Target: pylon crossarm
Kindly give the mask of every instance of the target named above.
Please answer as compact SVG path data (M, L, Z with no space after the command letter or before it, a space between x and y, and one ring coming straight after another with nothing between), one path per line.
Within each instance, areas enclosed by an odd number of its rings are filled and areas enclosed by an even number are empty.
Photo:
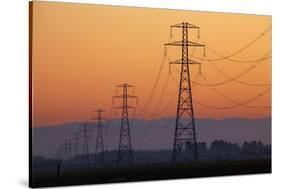
M170 60L169 64L184 64L180 58L179 60L171 61ZM200 64L202 63L189 59L188 62L188 64Z
M118 95L111 97L114 98L126 98L124 97L131 98L136 98L138 97L134 95L130 95L126 94L128 95Z
M115 86L117 87L135 87L133 85L127 84L121 84L119 85Z
M166 45L171 46L186 46L201 47L205 47L205 45L190 41L177 41L173 42L164 44L166 47Z
M129 105L125 106L117 106L112 108L115 109L122 109L127 107L129 109L136 109L136 107L132 106L127 106Z
M185 22L177 24L171 26L169 27L181 28L185 28L183 27L189 28L200 29L200 27L193 25L189 23L183 23Z

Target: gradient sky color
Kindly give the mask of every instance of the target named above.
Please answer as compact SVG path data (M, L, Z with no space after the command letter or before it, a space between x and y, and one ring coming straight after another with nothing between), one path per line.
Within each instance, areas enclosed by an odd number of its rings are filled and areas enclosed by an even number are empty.
M88 120L92 115L92 111L99 108L106 109L109 113L112 106L111 98L115 93L115 86L125 82L135 85L135 95L139 95L139 102L136 117L146 119L175 116L176 112L177 93L177 86L173 79L178 80L178 66L172 66L170 76L168 61L180 58L180 48L172 47L168 48L166 57L161 76L148 110L145 115L140 111L147 102L162 61L164 57L164 44L170 41L182 39L179 30L173 32L173 39L170 38L170 25L182 22L189 22L200 27L200 39L205 41L207 45L226 56L240 49L257 37L271 25L272 16L265 16L188 11L109 6L35 1L33 9L33 54L32 58L33 70L32 74L33 78L33 127L44 126L84 120ZM229 117L257 118L271 116L271 108L249 108L239 106L233 109L217 110L207 108L194 103L195 117L200 118L212 118L219 119ZM233 81L214 88L231 99L240 102L248 100L266 89L270 86L248 86ZM271 29L256 42L248 48L231 58L238 60L253 60L260 59L267 51L271 57ZM217 107L231 106L235 104L218 95L211 87L193 85L193 98L197 102ZM237 80L256 84L271 83L271 59L267 59ZM213 64L233 78L256 63L238 63L224 59ZM202 75L212 83L228 80L226 76L218 72L208 61L204 60L201 67ZM253 106L271 106L271 88L268 93L247 104ZM218 56L206 48L206 57L203 56L203 48L189 51L196 57L212 59L220 58ZM199 74L199 67L195 65L191 69L191 79L201 83L206 83ZM197 37L197 31L191 31L189 37L191 41L202 43ZM165 82L167 86L161 98Z

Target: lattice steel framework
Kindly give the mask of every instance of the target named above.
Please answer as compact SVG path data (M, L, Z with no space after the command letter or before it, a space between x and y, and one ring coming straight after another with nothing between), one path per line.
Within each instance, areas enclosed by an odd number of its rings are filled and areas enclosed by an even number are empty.
M88 124L86 123L83 124L82 133L83 142L82 145L82 153L83 157L82 160L84 164L90 164L90 159L89 144L89 131Z
M192 99L192 93L190 75L190 71L189 66L192 64L201 64L193 60L189 59L189 46L196 47L205 47L204 45L189 41L188 40L189 35L188 32L189 29L197 29L199 35L199 27L193 25L185 22L171 26L171 36L173 28L178 28L182 30L182 40L164 44L170 46L178 46L182 48L181 53L181 59L174 61L170 62L170 64L178 64L181 66L179 83L178 92L178 97L176 118L174 138L173 151L172 158L172 162L176 161L180 153L187 143L190 148L194 160L198 160L197 144L195 124L194 113Z
M133 87L135 86L124 83L125 84L118 85L117 88L117 94L119 89L121 88L123 94L119 95L113 96L113 99L121 99L122 101L122 105L113 108L122 110L121 125L119 143L117 159L117 163L120 164L120 163L124 163L124 161L130 164L133 164L133 160L132 147L130 130L129 113L128 109L135 109L135 107L133 106L129 106L128 103L128 99L137 99L137 96L132 95L128 94L128 89L131 88L135 88ZM126 157L126 161L125 160Z
M96 139L95 156L95 164L97 164L101 163L103 166L105 162L104 157L104 147L102 129L103 126L102 121L106 119L105 117L101 117L103 116L101 115L107 111L101 110L103 109L99 109L93 112L97 114L96 117L92 118L92 120L97 120L97 135Z

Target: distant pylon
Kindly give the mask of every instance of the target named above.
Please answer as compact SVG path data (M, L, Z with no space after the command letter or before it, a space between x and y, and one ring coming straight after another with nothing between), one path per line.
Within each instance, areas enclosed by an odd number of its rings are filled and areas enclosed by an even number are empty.
M126 163L133 164L133 160L132 147L130 130L129 115L128 109L132 109L136 108L128 105L128 98L137 99L137 96L132 95L128 94L128 90L129 88L133 88L134 90L134 85L124 84L119 85L116 87L117 91L117 95L112 97L114 98L112 99L120 99L122 100L122 104L121 106L113 107L113 108L122 110L121 125L119 143L117 159L117 164ZM118 96L118 89L121 88L122 90L122 94Z
M82 133L83 141L82 145L82 149L83 161L84 159L83 163L86 164L90 164L90 160L89 147L89 142L88 137L89 139L89 134L88 136L89 131L87 123L85 123L83 124Z
M181 59L169 63L172 64L178 64L181 66L178 93L177 111L176 118L174 138L173 151L172 158L172 162L175 162L186 143L189 144L194 160L198 160L197 143L195 124L194 113L192 99L192 94L190 76L190 72L189 65L194 64L201 64L197 62L189 59L189 53L188 49L189 46L196 47L205 47L204 45L189 41L188 40L189 35L188 33L188 29L197 29L199 34L199 27L193 25L185 22L171 26L171 33L173 28L180 28L182 31L182 40L165 44L165 45L176 46L180 46L182 49L181 55Z
M62 149L63 153L63 159L67 159L68 153L68 149L67 140L64 140L63 145L62 143L62 147L63 151Z
M65 157L63 157L64 153L63 151L64 149L64 145L62 144L60 144L57 151L57 158L61 160Z
M95 164L97 164L102 163L100 164L104 165L104 146L103 141L102 126L103 128L102 121L107 118L103 117L102 118L102 113L106 112L105 111L101 109L99 109L93 112L97 114L97 117L92 118L92 120L97 120L97 136L96 140L95 157Z
M74 134L74 140L73 145L74 143L73 152L74 157L75 156L79 156L79 136L80 132L79 131L75 133Z
M70 139L69 138L66 142L67 146L67 150L68 158L71 158L72 156L72 140Z

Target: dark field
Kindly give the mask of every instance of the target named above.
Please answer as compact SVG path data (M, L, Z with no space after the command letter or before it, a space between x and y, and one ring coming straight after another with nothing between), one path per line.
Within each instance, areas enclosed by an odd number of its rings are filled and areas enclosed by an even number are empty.
M257 159L253 160L219 161L207 161L173 164L155 164L135 165L132 167L127 167L123 166L117 167L90 168L84 169L64 169L62 165L60 174L58 177L56 170L48 172L33 173L32 179L30 183L30 187L66 186L67 185L95 184L102 183L127 182L138 181L185 178L204 177L234 175L252 174L271 173L271 159Z

